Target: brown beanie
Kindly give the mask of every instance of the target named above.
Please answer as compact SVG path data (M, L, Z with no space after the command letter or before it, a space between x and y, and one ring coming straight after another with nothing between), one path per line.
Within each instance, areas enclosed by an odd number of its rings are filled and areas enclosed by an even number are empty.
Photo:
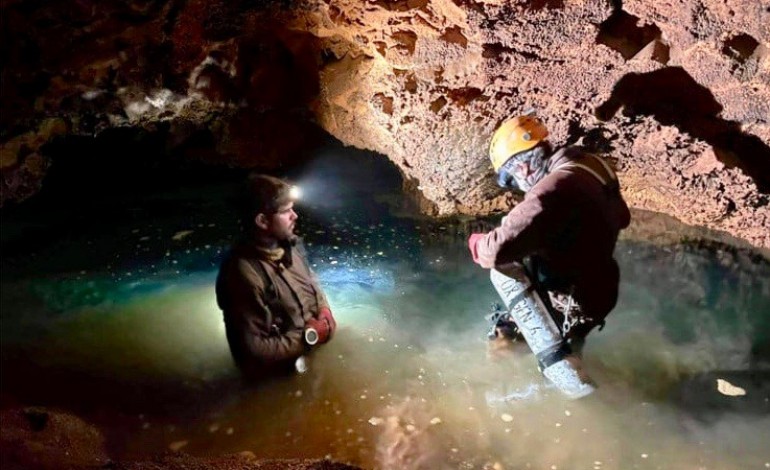
M249 176L244 188L242 198L242 216L245 220L252 221L255 216L260 213L271 215L277 212L280 207L292 201L291 194L291 185L278 178L262 174L254 174Z

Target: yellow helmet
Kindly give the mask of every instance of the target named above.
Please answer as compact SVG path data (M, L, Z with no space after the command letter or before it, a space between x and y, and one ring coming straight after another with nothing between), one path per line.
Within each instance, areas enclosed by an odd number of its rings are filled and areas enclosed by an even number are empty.
M504 122L495 132L492 138L489 150L489 155L495 171L497 172L501 166L515 154L531 149L548 137L548 131L544 124L538 118L527 115L514 117Z

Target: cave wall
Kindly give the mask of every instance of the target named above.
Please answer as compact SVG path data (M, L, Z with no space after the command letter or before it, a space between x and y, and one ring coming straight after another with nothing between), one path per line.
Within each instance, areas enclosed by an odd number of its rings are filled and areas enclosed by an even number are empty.
M420 195L423 210L433 215L482 214L510 207L516 201L494 187L486 150L492 132L503 119L532 108L548 123L555 144L580 143L609 155L618 168L625 197L635 207L671 214L685 222L732 233L764 248L770 247L770 32L770 8L752 0L674 0L663 2L584 0L375 0L258 1L189 0L77 1L4 0L2 4L2 75L0 151L3 202L21 200L35 193L49 166L45 144L62 135L95 135L110 127L170 125L168 148L180 147L195 134L205 131L215 144L208 148L184 147L190 158L225 165L279 167L313 146L317 133L314 123L347 144L384 153L403 171L408 189Z

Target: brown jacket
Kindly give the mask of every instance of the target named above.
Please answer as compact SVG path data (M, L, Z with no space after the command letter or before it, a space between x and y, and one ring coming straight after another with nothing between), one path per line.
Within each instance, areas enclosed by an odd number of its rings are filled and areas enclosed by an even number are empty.
M256 376L291 370L294 362L297 358L309 351L303 337L305 322L312 317L317 317L321 308L328 307L328 302L306 260L301 244L287 248L284 257L278 261L268 261L253 244L242 242L234 247L221 265L216 285L217 303L223 312L228 342L235 362L247 375Z
M614 308L618 296L619 270L613 254L619 231L630 224L630 212L616 185L605 186L587 170L564 164L572 161L587 166L607 181L613 181L614 175L610 175L600 162L575 147L569 147L554 154L549 160L549 173L526 194L524 200L510 211L503 219L500 227L486 234L478 243L476 249L480 264L487 269L523 261L526 256L535 260L539 268L539 274L552 282L548 289L567 293L573 288L573 295L585 314L599 322Z

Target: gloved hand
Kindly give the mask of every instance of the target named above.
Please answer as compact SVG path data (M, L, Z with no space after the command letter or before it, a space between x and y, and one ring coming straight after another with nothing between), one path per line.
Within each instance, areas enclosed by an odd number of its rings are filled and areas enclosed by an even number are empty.
M481 233L474 233L469 236L468 241L468 247L471 253L474 262L478 264L479 263L479 259L477 251L477 245L480 239L481 239L486 235Z
M329 340L331 331L331 325L327 319L316 318L312 318L306 321L304 335L305 342L309 345L321 344L325 343Z
M324 307L319 310L318 319L322 319L326 320L329 324L330 328L330 338L336 330L337 325L336 321L333 316L331 311L328 307Z

